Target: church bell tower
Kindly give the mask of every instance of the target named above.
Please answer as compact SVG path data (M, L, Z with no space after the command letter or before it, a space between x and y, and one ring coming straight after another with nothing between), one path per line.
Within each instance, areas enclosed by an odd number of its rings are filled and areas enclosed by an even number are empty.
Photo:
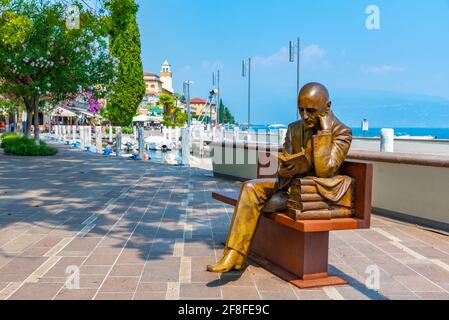
M173 93L174 92L173 85L173 81L172 77L171 66L166 59L165 61L162 65L162 69L160 73L160 79L162 82L162 86L164 89Z

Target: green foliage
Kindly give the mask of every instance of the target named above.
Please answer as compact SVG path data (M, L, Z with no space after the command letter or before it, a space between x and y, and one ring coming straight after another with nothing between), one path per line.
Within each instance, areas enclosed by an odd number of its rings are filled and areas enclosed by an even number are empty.
M15 139L19 138L19 136L15 133L6 132L1 135L1 137L2 141L0 145L1 148L5 148L8 144L9 143Z
M179 127L183 126L188 119L187 113L183 111L179 108L175 106L175 98L171 96L166 94L162 94L159 99L159 103L163 106L164 112L163 118L164 120L164 126L169 127Z
M17 134L13 132L5 132L1 134L1 138L4 139L11 137L13 137L17 136Z
M141 51L140 34L136 19L136 14L138 7L133 0L113 0L105 2L111 13L109 21L110 49L113 56L119 60L118 71L118 78L115 84L113 85L114 93L111 97L106 107L107 109L104 115L111 121L113 125L126 126L130 124L145 93L145 84L143 78L143 68L141 60Z
M68 28L66 24L66 5L60 1L40 0L11 0L3 6L0 15L0 94L22 98L29 112L37 112L42 100L55 103L72 100L83 92L90 92L95 99L106 98L111 91L111 85L114 80L115 72L114 61L108 51L107 30L104 23L94 14L80 5L80 28ZM68 3L79 3L73 0Z
M132 127L121 127L121 133L124 134L133 134L133 132L134 132ZM117 128L113 127L113 134L116 134L116 129Z
M134 132L132 127L122 127L121 130L122 134L133 134L133 132Z
M220 98L219 115L219 121L223 123L234 124L235 124L235 119L231 112L223 103L221 99Z
M45 142L41 141L37 144L33 139L29 139L24 137L12 136L2 140L2 144L1 147L4 148L5 153L20 156L52 156L58 153L58 151L56 148L48 146Z

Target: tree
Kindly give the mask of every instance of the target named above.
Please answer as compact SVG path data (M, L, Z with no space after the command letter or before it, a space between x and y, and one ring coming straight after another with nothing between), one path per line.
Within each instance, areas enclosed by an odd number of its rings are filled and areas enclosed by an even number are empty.
M235 120L234 117L231 112L223 103L222 99L220 99L219 114L219 119L223 122L221 123L235 124Z
M175 106L178 107L180 102L182 101L183 97L180 93L175 92L173 95L175 102Z
M99 17L86 10L76 1L71 2L79 8L80 28L71 28L66 22L66 5L62 3L48 0L35 1L31 0L10 0L2 3L0 17L0 90L0 94L13 95L22 99L25 105L27 113L27 121L26 136L29 137L33 115L35 127L35 140L39 141L39 114L40 108L47 103L57 103L67 100L71 100L80 95L86 95L89 102L97 104L99 99L107 97L110 92L110 86L114 81L116 63L107 51L107 30Z
M167 94L161 94L159 99L159 103L163 106L164 114L164 125L167 127L179 127L184 125L188 118L187 113L184 112L179 108L175 106L175 98Z
M106 7L110 10L111 14L108 20L110 41L110 47L112 55L119 60L117 81L113 86L114 93L108 102L104 115L115 125L126 126L130 124L145 93L145 84L143 78L143 68L141 60L141 51L140 34L136 19L136 15L138 7L133 0L111 0L105 2Z
M18 131L19 125L19 113L21 112L23 103L21 98L18 98L12 95L8 97L0 96L0 114L8 115L11 113L15 114L14 115L14 127L16 132Z

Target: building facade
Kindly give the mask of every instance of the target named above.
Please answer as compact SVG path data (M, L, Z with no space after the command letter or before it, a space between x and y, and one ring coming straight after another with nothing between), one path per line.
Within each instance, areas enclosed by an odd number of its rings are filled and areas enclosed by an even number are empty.
M200 98L192 98L190 101L191 114L193 115L200 116L210 116L210 106L207 100ZM215 103L212 103L212 119L216 121L216 114Z

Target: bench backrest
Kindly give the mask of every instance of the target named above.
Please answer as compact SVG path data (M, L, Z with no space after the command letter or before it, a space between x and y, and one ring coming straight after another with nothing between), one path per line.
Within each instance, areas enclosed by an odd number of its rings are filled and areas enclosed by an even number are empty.
M373 165L370 163L355 161L345 161L340 170L340 174L349 176L355 179L355 204L356 218L361 219L362 227L368 228L370 224L372 193L373 169ZM263 168L267 168L268 164L264 164L258 163L258 167L257 172L258 178L271 178L276 177L276 174L269 175L261 173ZM266 160L269 155L267 152L262 158ZM261 159L260 155L257 159Z

